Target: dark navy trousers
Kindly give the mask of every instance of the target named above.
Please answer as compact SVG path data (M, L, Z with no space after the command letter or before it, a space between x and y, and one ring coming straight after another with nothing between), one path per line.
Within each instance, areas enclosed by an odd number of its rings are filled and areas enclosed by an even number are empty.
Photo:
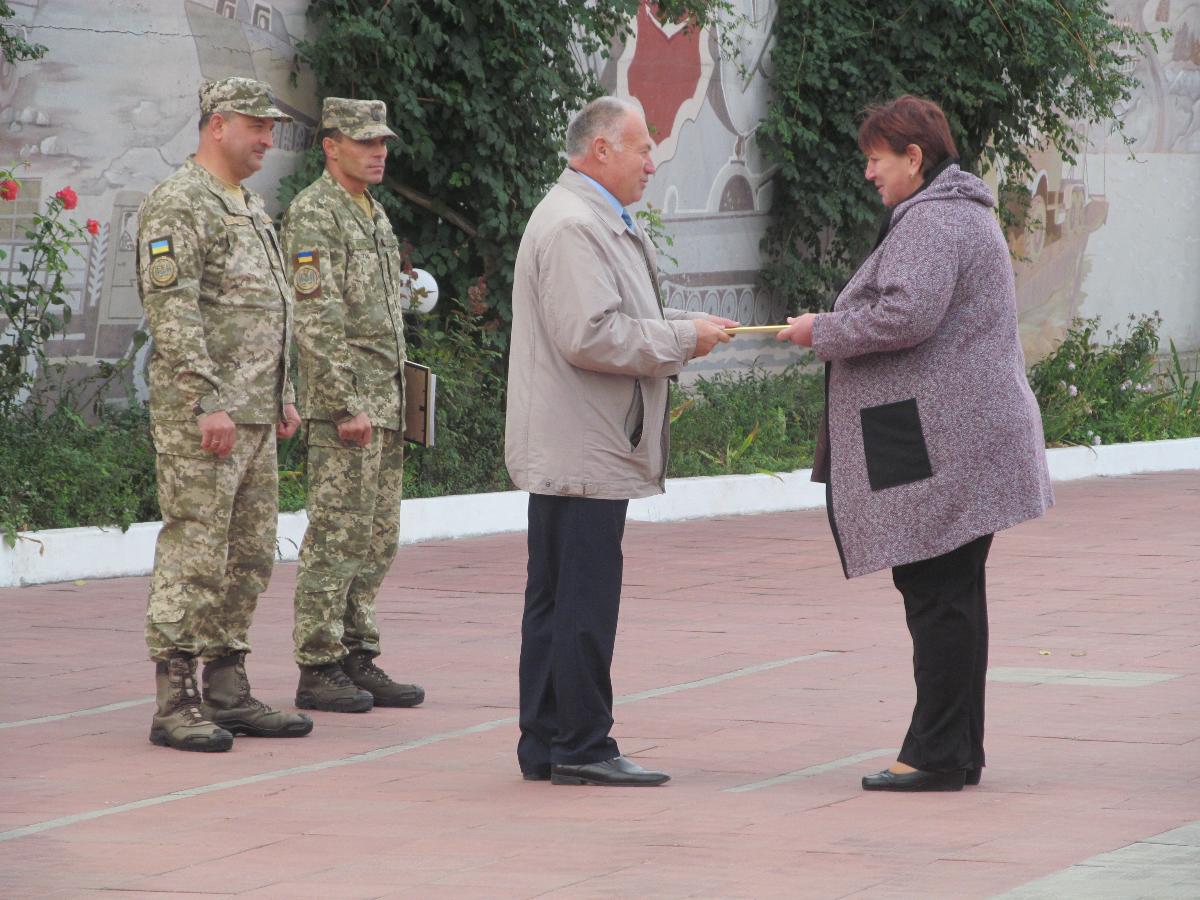
M552 763L579 765L607 760L620 754L616 743L611 737L613 696L610 675L618 618L623 569L622 540L628 501L530 494L528 512L528 576L523 617L519 673L521 734L517 748L518 762L524 770Z
M993 537L990 533L938 557L893 567L893 582L904 598L907 625L912 636L916 705L897 760L922 771L939 772L983 767L985 763L983 744L985 684L988 656L988 621L986 603L985 567Z

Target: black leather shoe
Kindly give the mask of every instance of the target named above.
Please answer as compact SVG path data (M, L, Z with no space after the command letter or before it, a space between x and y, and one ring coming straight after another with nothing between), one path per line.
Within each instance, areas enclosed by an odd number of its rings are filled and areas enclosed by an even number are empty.
M980 785L982 773L982 767L967 769L965 775L965 785L970 786L975 786Z
M553 784L560 785L648 786L661 785L669 780L670 776L664 773L646 770L625 757L619 756L597 763L581 765L552 765L551 780Z
M964 787L966 771L961 769L948 772L931 772L917 771L899 774L886 770L861 778L863 790L874 791L930 792L935 791L959 791Z
M524 780L529 781L547 781L551 779L551 764L529 765L522 764L520 768Z

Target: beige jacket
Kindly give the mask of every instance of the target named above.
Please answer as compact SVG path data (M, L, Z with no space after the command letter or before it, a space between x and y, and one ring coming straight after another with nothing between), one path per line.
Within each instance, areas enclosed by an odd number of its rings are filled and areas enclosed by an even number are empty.
M663 492L668 448L668 378L680 371L695 349L696 333L688 319L705 315L662 308L658 298L656 255L640 226L636 236L628 230L614 207L583 177L568 168L533 212L521 242L515 266L512 332L507 394L506 463L516 487L538 494L583 496L599 499L633 499Z

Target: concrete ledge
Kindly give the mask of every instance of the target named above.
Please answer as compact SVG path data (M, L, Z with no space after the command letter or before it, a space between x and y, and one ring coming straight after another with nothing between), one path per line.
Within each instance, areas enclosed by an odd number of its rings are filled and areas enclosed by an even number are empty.
M153 563L154 546L161 523L137 523L127 531L87 527L21 533L15 549L0 545L0 587L149 574ZM715 516L740 515L824 507L824 487L811 482L809 469L789 473L669 479L667 494L631 502L629 516L633 521L663 522ZM402 504L401 543L525 530L527 494L514 491L408 500ZM1200 469L1200 437L1180 440L1055 449L1047 451L1051 476L1057 482L1083 478ZM308 520L305 512L280 514L278 530L278 552L280 560L295 560Z

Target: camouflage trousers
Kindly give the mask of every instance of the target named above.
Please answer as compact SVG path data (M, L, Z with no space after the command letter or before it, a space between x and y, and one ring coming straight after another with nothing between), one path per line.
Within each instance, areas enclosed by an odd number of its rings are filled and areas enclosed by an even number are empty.
M375 427L367 448L342 443L332 422L312 419L308 424L308 525L300 550L300 566L295 597L295 655L299 665L319 665L337 661L355 649L379 655L380 641L375 611L375 598L397 550L403 475L404 446L402 432Z
M224 460L200 449L200 427L190 422L154 423L158 496L163 523L157 542L147 613L146 639L151 659L166 660L173 649L213 659L249 649L248 632L258 597L270 580L275 552L278 498L275 426L271 425L237 425L235 447Z

